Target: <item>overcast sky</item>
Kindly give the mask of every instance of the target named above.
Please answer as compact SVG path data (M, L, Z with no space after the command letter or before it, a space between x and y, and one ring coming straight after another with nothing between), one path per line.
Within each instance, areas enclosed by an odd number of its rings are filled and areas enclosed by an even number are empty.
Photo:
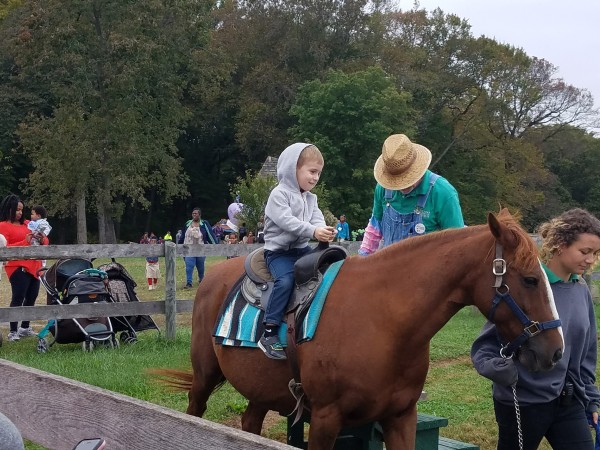
M432 10L439 6L445 13L452 13L467 20L471 26L472 34L477 37L484 35L500 42L523 48L528 55L543 58L559 68L558 76L563 78L565 82L579 88L585 88L593 95L596 106L600 107L600 33L597 29L600 21L600 0L419 0L420 9ZM398 0L401 10L413 9L414 0Z

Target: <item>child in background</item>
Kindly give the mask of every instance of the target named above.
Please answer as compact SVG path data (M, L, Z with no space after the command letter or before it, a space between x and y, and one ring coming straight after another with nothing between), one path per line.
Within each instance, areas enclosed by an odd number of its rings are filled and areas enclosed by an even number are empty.
M160 277L159 257L146 257L146 276L148 284L148 290L153 290L157 289L157 284ZM157 239L155 236L150 239L149 244L157 244Z
M41 205L37 205L32 208L31 215L31 221L27 225L28 229L32 232L33 236L31 240L31 245L40 245L43 238L48 236L52 228L47 220L47 212L45 208Z

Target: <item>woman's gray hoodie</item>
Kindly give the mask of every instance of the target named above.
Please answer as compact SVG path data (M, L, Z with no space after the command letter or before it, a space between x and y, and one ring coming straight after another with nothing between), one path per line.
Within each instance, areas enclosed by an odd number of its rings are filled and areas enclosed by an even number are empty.
M277 172L278 184L269 195L265 211L265 223L264 228L265 250L276 251L285 251L295 248L304 248L313 236L316 228L326 226L323 214L319 208L316 195L309 192L301 192L296 175L296 168L298 159L302 150L312 144L302 143L295 143L286 148L279 157L277 165Z
M559 281L557 276L544 266L550 280L554 298L561 321L565 344L565 348L563 356L552 370L543 372L528 372L519 362L514 363L518 370L517 393L520 405L534 405L553 401L559 396L567 378L574 384L574 397L581 403L588 413L597 412L600 404L600 392L595 384L595 374L597 359L597 330L592 298L588 287L583 279L577 278L567 282ZM481 375L486 360L499 357L500 345L499 337L494 325L488 322L472 347L471 356L475 368ZM511 387L493 383L493 396L497 401L509 405L513 404L514 399Z

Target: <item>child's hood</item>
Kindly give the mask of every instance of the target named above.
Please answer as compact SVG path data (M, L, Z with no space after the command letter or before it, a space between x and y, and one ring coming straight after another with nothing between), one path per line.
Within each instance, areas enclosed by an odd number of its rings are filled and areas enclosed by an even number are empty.
M306 143L294 143L286 148L281 154L278 159L277 166L277 176L279 184L285 186L285 187L299 192L300 188L298 183L296 174L297 162L303 149L311 145Z

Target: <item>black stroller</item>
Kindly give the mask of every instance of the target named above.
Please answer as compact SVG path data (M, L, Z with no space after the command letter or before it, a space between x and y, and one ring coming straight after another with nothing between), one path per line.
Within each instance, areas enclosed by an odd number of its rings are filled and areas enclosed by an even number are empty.
M58 260L51 268L40 270L40 280L47 292L47 305L57 305L81 303L109 303L114 301L110 294L108 286L108 276L105 272L93 268L90 260L73 258L75 259ZM119 342L116 338L111 319L107 317L91 317L87 318L50 320L46 326L38 334L38 352L45 353L53 344L82 343L83 351L92 351L95 346L102 345L112 348L119 346ZM51 342L46 342L46 337L50 332L54 338Z
M107 274L108 284L111 297L114 302L139 302L135 289L137 285L125 268L113 258L112 262L101 265L97 268ZM137 332L146 330L155 329L160 332L160 329L149 315L136 315L138 316L112 317L113 326L115 332L120 332L120 340L124 343L133 343L137 341Z

